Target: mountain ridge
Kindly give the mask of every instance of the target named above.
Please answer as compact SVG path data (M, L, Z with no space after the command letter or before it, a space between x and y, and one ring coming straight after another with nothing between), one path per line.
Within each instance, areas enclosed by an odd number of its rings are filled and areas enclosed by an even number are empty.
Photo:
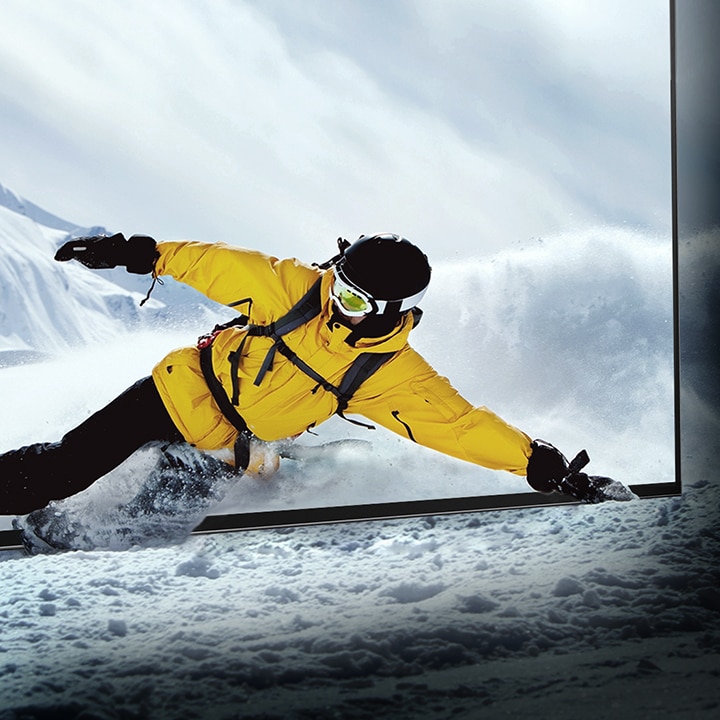
M46 211L0 184L0 366L26 362L76 346L110 339L119 333L144 327L169 328L196 326L202 330L222 317L228 311L195 291L168 278L164 280L161 302L156 294L142 308L139 304L152 283L149 277L128 274L123 269L92 271L75 262L59 263L53 260L56 249L70 237L108 233L102 225L84 228Z
M15 193L0 182L0 207L4 207L19 215L23 216L47 228L64 231L69 235L79 235L102 234L106 232L105 228L101 226L83 227L52 214L34 203Z

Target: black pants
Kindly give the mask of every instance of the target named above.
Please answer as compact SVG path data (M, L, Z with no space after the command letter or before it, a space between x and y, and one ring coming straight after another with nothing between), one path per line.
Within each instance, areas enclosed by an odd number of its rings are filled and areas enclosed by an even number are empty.
M68 497L85 489L98 479L119 465L139 448L151 441L165 441L176 442L184 440L167 413L151 376L139 381L106 406L69 432L58 442L33 444L0 455L0 515L21 515L43 507L50 501Z

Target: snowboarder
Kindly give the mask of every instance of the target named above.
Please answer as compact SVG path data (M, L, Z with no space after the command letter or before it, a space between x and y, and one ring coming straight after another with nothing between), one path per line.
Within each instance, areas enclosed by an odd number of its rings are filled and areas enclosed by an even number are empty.
M239 321L218 327L195 346L173 350L154 367L152 375L140 380L57 442L32 444L0 455L0 514L23 514L82 491L150 441L185 442L201 450L235 449L233 462L240 473L252 466L260 443L295 437L329 419L334 413L359 415L422 445L479 465L523 476L535 491L565 493L587 503L608 499L602 488L616 482L579 472L588 459L584 451L570 464L558 449L543 441L534 440L484 407L473 407L410 346L407 337L422 315L417 307L430 282L431 268L422 250L394 233L361 237L353 243L338 239L339 253L321 267L228 245L189 241L157 242L149 236L116 234L74 238L56 252L57 261L75 260L92 269L122 267L133 273L170 276L239 311Z

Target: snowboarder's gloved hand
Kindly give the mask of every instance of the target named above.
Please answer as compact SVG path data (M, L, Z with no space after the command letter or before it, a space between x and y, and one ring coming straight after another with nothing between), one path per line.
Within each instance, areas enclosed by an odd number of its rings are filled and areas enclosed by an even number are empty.
M537 491L547 493L555 491L568 495L585 502L596 502L591 477L579 471L590 461L587 452L583 449L569 464L565 457L557 448L542 440L536 440L531 443L532 452L527 467L527 482Z
M568 462L562 453L552 445L542 440L534 440L531 444L532 452L528 462L526 475L527 481L534 490L545 493L559 490L559 484L568 473Z
M527 467L527 481L535 490L545 493L556 491L586 503L598 503L608 500L627 501L636 497L631 490L618 481L602 476L591 476L581 471L589 462L589 455L584 449L569 463L559 450L545 441L536 440L531 443L532 452Z
M151 237L143 235L133 235L127 241L121 232L110 236L101 235L75 238L62 245L55 254L55 260L60 261L77 260L88 268L95 269L104 269L125 266L129 272L137 274L145 274L153 271L157 256L156 241Z
M602 502L609 499L631 499L628 497L609 497L606 491L610 485L614 484L621 485L612 479L599 476L590 476L582 472L570 473L570 474L560 482L559 491L578 499L586 503L595 503Z

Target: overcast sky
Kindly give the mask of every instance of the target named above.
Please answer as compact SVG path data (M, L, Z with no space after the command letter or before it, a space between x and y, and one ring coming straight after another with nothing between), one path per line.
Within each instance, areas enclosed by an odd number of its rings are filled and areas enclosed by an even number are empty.
M514 0L306 0L31 0L0 0L0 183L55 214L82 225L102 224L113 230L150 233L161 239L185 237L225 241L315 260L331 255L335 237L387 230L402 233L426 248L432 258L482 253L587 224L619 224L669 236L671 215L669 2L665 0Z

